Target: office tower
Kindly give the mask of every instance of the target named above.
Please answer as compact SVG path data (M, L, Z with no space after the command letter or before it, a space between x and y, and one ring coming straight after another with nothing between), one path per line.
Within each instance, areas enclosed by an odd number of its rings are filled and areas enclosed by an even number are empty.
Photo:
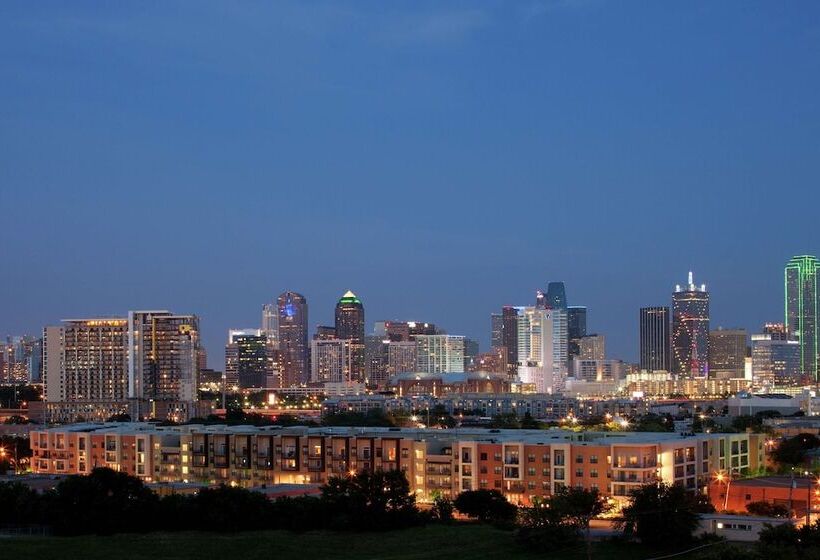
M250 388L267 388L269 384L269 378L274 375L274 367L276 360L274 355L275 349L268 343L266 335L259 329L234 329L229 332L228 343L225 349L225 359L224 382L227 391Z
M140 412L147 417L164 416L166 411L173 415L187 415L197 398L198 375L199 321L195 315L176 315L168 311L132 311L128 313L129 333L129 395L142 402L151 402L145 410L141 405Z
M533 307L519 307L517 311L517 336L518 376L522 382L534 384L537 392L557 392L562 390L567 372L567 314L565 309L540 309Z
M417 371L417 348L416 341L390 341L387 343L388 357L388 375L392 376L397 374Z
M547 307L553 309L567 310L567 300L565 290L564 282L549 282L546 293Z
M606 358L605 341L605 335L592 334L591 335L585 336L579 339L579 357L584 360L603 360Z
M479 353L479 345L478 341L465 337L464 342L464 367L463 371L472 371L474 361Z
M353 353L353 342L348 339L315 339L310 342L311 354L311 375L310 379L311 383L346 382L352 381Z
M282 366L282 381L283 387L297 386L306 382L309 377L308 314L308 305L305 297L300 294L290 291L286 291L277 298L277 303L279 315L279 347L281 352Z
M567 317L568 339L578 339L587 335L587 307L583 306L569 306L567 310L568 319Z
M430 374L447 373L458 373L464 371L464 336L440 334L441 335L416 335L415 339L417 355L417 371Z
M670 311L668 307L646 307L640 309L640 369L647 371L671 371L670 326Z
M503 315L499 313L491 313L491 338L490 343L491 347L503 347Z
M279 324L279 315L277 303L273 302L271 303L267 303L262 306L262 312L261 331L266 337L267 343L275 348L278 348Z
M747 352L747 332L743 329L727 329L720 328L712 330L709 335L709 376L716 379L744 378L745 360Z
M365 337L365 376L367 385L379 386L383 386L387 380L388 376L388 340L381 336L370 335Z
M580 339L587 335L587 308L584 306L568 306L567 311L568 347L568 357L571 363L572 358L580 355Z
M502 345L506 350L508 369L508 373L511 377L515 375L518 362L518 309L509 305L502 308Z
M820 272L820 263L815 256L803 255L793 257L787 264L785 268L785 323L790 335L799 342L801 367L802 373L813 382L820 382L820 361L817 356L820 352L820 345L818 339L818 313L820 306L820 293L818 289L818 276Z
M799 386L808 381L807 376L802 375L801 366L800 343L795 340L791 340L777 332L765 332L765 327L763 334L752 334L752 378L756 387Z
M65 319L60 326L47 326L44 330L44 397L47 402L88 402L103 401L125 403L129 396L129 322L124 318Z
M352 362L350 376L354 381L365 381L365 350L364 345L365 321L364 308L362 302L353 292L348 290L338 301L335 310L335 326L337 338L350 341L352 356Z
M204 346L200 346L197 355L197 360L198 370L201 371L208 368L207 361L207 352Z
M42 351L43 353L43 342L41 338L38 338L33 341L27 357L28 384L38 384L43 382Z
M709 295L704 284L697 286L693 283L693 274L689 271L688 282L686 286L677 285L672 297L673 301L672 336L672 372L680 378L704 377L708 375L709 369Z

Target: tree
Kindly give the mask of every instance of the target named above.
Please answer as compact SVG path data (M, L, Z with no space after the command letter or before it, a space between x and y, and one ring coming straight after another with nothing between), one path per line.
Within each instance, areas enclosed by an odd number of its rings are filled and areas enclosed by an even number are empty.
M452 521L453 519L454 508L453 501L446 496L440 494L435 496L431 511L433 518L441 522L448 523Z
M626 536L635 536L644 544L661 547L673 547L690 542L694 531L698 523L698 503L696 498L680 485L670 485L663 483L649 483L630 491L631 503L623 509L622 518L618 523Z
M106 468L95 468L88 476L70 476L59 483L53 493L48 496L49 517L57 534L74 535L95 532L102 535L118 532L140 532L153 528L153 520L158 500L157 496L138 478Z
M348 477L332 477L321 489L321 500L326 509L331 528L349 528L376 530L403 527L415 524L420 521L415 501L415 495L410 492L409 484L403 472L395 470L386 471L378 470L373 472L363 471Z
M553 553L577 544L580 536L578 528L570 524L561 516L561 512L551 507L551 503L535 497L531 507L524 507L519 509L519 528L517 534L517 540L527 548L543 552Z
M517 429L521 427L517 416L513 413L506 413L494 416L493 417L489 427L496 429Z
M769 517L780 517L784 518L789 517L789 511L785 506L762 501L758 501L756 502L751 502L746 505L746 509L748 513L755 515Z
M805 461L807 451L820 447L820 438L810 433L802 433L782 441L771 451L771 458L781 466L796 466L801 464Z
M604 513L610 509L609 505L599 494L598 490L594 489L589 490L582 488L564 486L550 499L549 507L566 523L573 527L578 531L583 531L587 546L587 557L591 558L590 523L592 519Z
M222 485L215 488L205 488L199 491L191 500L190 507L196 529L225 532L233 532L243 530L256 530L268 527L268 499L263 495L246 489Z
M455 508L461 513L469 517L476 518L480 521L498 524L507 524L515 520L517 513L517 507L511 503L497 490L479 489L481 490L466 491L459 494L454 501Z
M542 426L540 422L534 419L528 410L522 418L519 426L523 429L540 429Z

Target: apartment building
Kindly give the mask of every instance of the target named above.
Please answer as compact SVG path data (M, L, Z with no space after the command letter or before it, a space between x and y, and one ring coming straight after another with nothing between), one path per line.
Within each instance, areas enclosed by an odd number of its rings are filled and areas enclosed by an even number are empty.
M354 472L379 469L404 471L420 502L429 502L438 494L454 496L463 491L483 488L500 490L512 503L530 504L535 496L550 496L562 486L594 488L620 504L626 501L630 489L657 480L680 484L693 491L705 493L712 475L730 468L741 474L756 470L763 460L763 436L755 434L701 434L685 436L671 433L577 432L566 430L503 430L469 429L448 430L336 427L332 428L225 426L192 425L163 427L142 423L75 424L31 432L32 469L39 474L87 474L93 467L109 467L141 478L147 482L178 482L196 484L230 483L249 488L275 484L324 484L329 478Z

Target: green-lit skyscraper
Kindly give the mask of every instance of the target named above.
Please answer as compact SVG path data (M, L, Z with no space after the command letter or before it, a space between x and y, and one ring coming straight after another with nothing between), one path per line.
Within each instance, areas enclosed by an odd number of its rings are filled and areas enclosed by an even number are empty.
M818 274L820 274L820 263L815 256L802 255L793 257L787 264L785 268L785 320L790 336L798 340L800 345L800 359L802 374L815 382L820 381L820 370L818 362L818 329L817 321L820 302L818 288Z

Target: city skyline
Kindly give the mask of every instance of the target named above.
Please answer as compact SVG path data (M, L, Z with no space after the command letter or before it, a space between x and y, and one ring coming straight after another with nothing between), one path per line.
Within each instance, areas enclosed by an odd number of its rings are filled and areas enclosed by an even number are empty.
M259 306L284 290L298 290L312 302L311 326L333 323L333 302L348 288L361 296L372 319L418 318L488 344L487 316L504 305L528 305L550 279L565 282L568 304L589 307L589 332L605 333L610 354L638 360L636 313L640 307L669 305L668 290L690 269L710 284L712 325L755 329L782 316L782 267L792 255L820 252L812 210L820 204L815 171L820 57L815 56L817 5L740 4L622 5L601 2L477 3L472 7L444 2L384 6L279 4L238 10L228 4L203 6L196 14L164 4L145 6L6 2L0 8L0 65L7 87L0 89L0 206L7 209L0 233L11 256L0 280L6 298L0 318L0 334L32 333L65 317L115 314L126 309L170 308L201 316L204 344L218 365L227 328L259 325ZM787 230L771 228L774 217L789 217Z

